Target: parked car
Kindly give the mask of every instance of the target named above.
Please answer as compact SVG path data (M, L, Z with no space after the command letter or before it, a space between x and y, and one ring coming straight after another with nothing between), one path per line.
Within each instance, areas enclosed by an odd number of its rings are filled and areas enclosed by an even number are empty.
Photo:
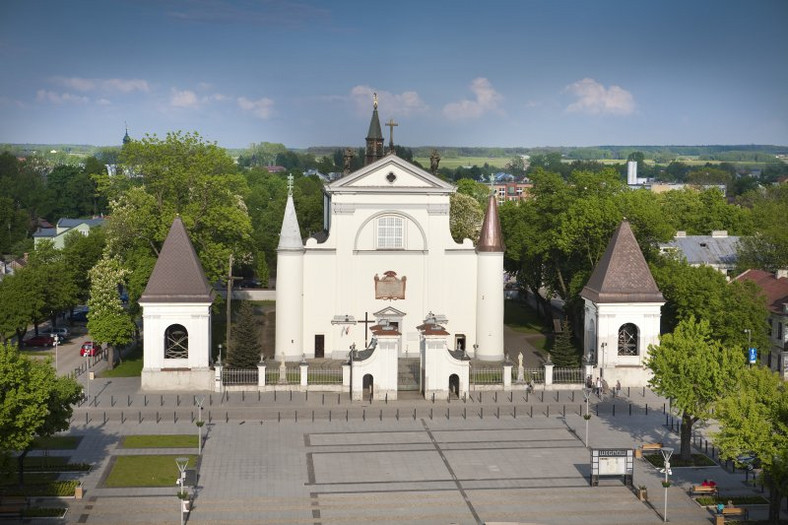
M33 336L23 341L24 346L31 347L50 347L54 346L54 336L47 334L41 334L39 335Z
M61 328L49 328L42 330L41 334L50 335L57 335L60 339L62 341L69 339L71 335L69 330L66 328Z
M80 352L80 356L94 356L98 354L101 350L99 345L91 341L85 341L81 347Z
M74 312L70 319L72 323L86 323L88 320L87 316L88 316L88 309L84 309L80 310Z
M255 279L244 279L238 283L237 287L242 289L249 288L260 288L261 284L259 280Z

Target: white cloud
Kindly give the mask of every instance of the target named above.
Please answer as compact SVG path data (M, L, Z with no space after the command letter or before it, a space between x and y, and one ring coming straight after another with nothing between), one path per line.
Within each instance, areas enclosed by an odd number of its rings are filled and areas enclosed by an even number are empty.
M174 107L189 108L195 108L200 104L197 96L192 90L178 90L172 87L170 101L170 105Z
M478 118L491 111L500 111L499 105L503 99L503 96L495 90L487 79L482 77L478 77L471 82L470 89L476 95L474 100L465 99L447 104L443 107L443 113L447 118L453 119Z
M127 79L115 78L103 79L75 77L55 77L51 80L56 84L77 91L83 92L98 91L112 93L128 93L136 91L149 93L150 87L147 81L140 79Z
M413 91L407 91L397 94L385 91L377 91L367 85L358 85L351 88L350 97L360 115L364 115L368 114L371 108L373 99L373 94L377 93L380 110L388 115L401 116L408 116L413 114L424 113L429 109L428 105L422 100L417 92Z
M255 116L262 119L266 119L270 117L272 113L274 102L270 99L265 97L257 100L251 100L244 97L239 97L237 100L238 106L243 110L251 113Z
M591 78L585 78L567 86L564 90L575 96L577 100L566 107L566 112L573 113L582 113L594 115L629 115L635 112L635 104L633 95L619 86L612 85L608 88Z
M59 93L54 91L44 90L38 90L36 94L36 100L40 102L47 102L53 104L82 104L87 103L91 100L87 97L75 95L67 92Z

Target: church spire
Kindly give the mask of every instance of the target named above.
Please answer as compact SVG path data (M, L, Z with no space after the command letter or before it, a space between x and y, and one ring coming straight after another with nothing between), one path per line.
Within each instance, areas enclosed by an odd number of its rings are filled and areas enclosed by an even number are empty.
M278 251L287 250L303 250L303 244L295 208L292 193L292 181L289 181L288 193L285 211L280 233L280 238L278 246Z
M369 127L368 133L366 139L366 146L365 165L368 165L377 160L383 157L383 137L377 109L378 104L376 92L373 95L373 112Z
M497 206L497 200L495 194L491 194L489 198L487 210L483 222L479 240L476 247L477 252L505 252Z

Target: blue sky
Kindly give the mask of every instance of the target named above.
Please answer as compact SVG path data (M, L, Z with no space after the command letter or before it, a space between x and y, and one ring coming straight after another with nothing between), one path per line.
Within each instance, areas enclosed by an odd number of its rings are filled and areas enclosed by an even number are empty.
M193 130L225 147L245 147L254 142L280 142L290 147L329 145L363 145L371 111L372 92L378 92L380 120L396 119L395 142L407 146L535 146L753 144L788 144L788 1L650 0L395 1L391 2L280 0L2 0L0 10L0 142L118 145L127 122L131 136Z

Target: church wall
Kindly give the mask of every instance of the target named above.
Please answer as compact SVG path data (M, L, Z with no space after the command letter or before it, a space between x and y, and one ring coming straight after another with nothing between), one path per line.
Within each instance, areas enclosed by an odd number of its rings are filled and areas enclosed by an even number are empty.
M279 251L277 266L276 322L275 358L279 359L282 355L291 360L301 358L303 351L302 329L303 299L303 268L304 264L303 251Z

